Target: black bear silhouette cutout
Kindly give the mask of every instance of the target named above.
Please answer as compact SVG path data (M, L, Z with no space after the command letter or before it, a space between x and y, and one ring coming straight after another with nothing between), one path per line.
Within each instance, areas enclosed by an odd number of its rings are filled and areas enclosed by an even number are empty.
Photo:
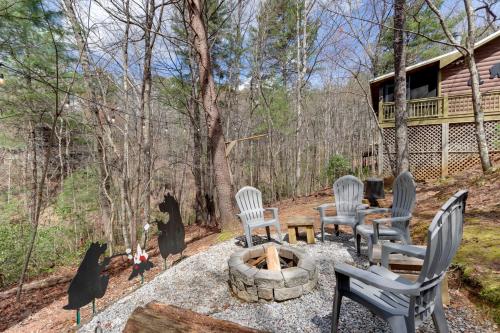
M490 75L490 79L499 78L500 78L500 63L497 63L491 67L489 71Z
M75 276L72 280L68 289L68 304L62 307L67 310L76 310L91 302L96 298L100 298L104 296L108 285L109 276L101 274L110 261L110 257L105 257L101 263L99 263L100 256L104 254L107 248L107 244L101 245L97 242L91 244L84 257L79 267Z
M134 265L133 263L132 271L128 279L128 280L132 280L135 277L139 276L143 277L144 273L154 267L153 262L152 264L149 260L148 253L147 255L146 251L142 251L139 245L138 245L136 254L134 256Z
M164 196L164 200L159 206L160 211L169 214L169 220L166 224L161 221L157 221L160 234L158 240L161 255L165 260L169 254L174 254L181 253L186 247L184 238L185 234L184 225L183 225L178 202L169 193Z

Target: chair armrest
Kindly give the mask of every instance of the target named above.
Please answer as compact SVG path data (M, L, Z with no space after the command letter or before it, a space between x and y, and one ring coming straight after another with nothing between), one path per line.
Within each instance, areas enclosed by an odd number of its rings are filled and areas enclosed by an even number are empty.
M390 254L394 253L398 253L413 257L420 259L424 259L426 254L426 248L418 247L413 245L409 245L393 243L382 243L382 248L381 263L385 268L389 268L389 258Z
M355 279L360 281L366 284L386 291L398 293L408 295L419 295L421 291L417 288L413 288L407 284L402 283L382 277L369 271L364 270L345 264L339 264L334 267L335 272Z
M391 222L403 222L408 221L411 219L411 215L407 215L407 216L400 217L396 217L382 218L372 220L373 223L376 224L387 224Z
M361 209L358 208L359 213L363 213L365 215L372 214L387 213L391 211L392 210L388 208L384 208L377 207L373 208Z
M321 220L322 219L326 216L325 211L328 208L332 207L336 207L335 203L326 203L314 208L319 211L320 215Z
M278 219L278 208L270 207L271 208L266 208L263 210L267 211L271 211L273 215L274 220L275 219Z
M319 206L314 208L314 209L319 210L323 210L330 207L334 207L337 205L334 203L326 203L324 204L323 204Z
M379 233L379 225L382 224L388 224L394 222L405 222L409 223L409 222L411 218L411 214L409 215L400 217L396 217L382 218L372 220L374 233L374 237L373 241L375 245L376 244L378 243Z
M239 218L239 219L244 225L246 224L246 220L243 213L239 213L235 215Z
M364 224L366 215L373 214L390 212L390 209L386 208L378 208L380 207L371 208L367 205L364 206L368 206L366 209L361 207L362 206L358 206L356 211L359 225L360 224Z
M360 204L355 208L358 210L363 210L363 211L368 209L369 207L369 205L367 204Z

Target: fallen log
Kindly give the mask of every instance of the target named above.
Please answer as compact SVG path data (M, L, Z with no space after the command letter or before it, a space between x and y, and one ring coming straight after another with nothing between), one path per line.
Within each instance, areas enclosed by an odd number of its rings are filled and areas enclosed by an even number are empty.
M200 332L207 333L256 333L263 332L254 329L248 328L232 322L217 319L175 306L163 304L154 301L149 303L144 307L140 307L136 308L128 320L123 332L126 333L154 333L158 332L179 333L187 332L194 333Z
M34 281L23 286L23 293L33 290L38 289L51 287L60 284L68 282L73 278L74 273L67 273L67 274L51 277L41 280ZM6 291L0 292L0 301L8 298L16 294L17 290L17 286Z

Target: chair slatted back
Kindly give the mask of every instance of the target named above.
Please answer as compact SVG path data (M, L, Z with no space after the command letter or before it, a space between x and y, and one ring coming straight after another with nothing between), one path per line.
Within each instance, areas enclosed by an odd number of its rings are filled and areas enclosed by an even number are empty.
M334 183L333 188L336 206L337 216L355 216L357 207L362 203L363 196L364 192L364 184L357 178L351 175L347 175L340 178Z
M434 218L428 230L426 255L424 261L423 266L417 281L420 285L422 290L419 296L415 298L415 314L417 321L422 321L430 315L434 308L434 301L438 291L438 287L451 263L459 247L462 238L464 217L466 201L468 193L467 191L459 191L444 204Z
M468 191L459 191L451 198L448 201L435 216L429 228L427 239L427 251L421 273L418 280L423 283L428 282L440 277L445 273L457 251L461 241L463 232L463 226L466 202Z
M236 200L241 213L241 217L248 223L256 222L264 220L264 212L262 200L262 193L257 188L246 186L240 189L236 195Z
M395 180L393 184L393 201L392 205L391 212L392 217L399 217L411 215L415 206L416 198L416 186L412 176L410 172L407 171L400 174ZM392 222L391 225L396 228L405 231L406 224L403 222Z

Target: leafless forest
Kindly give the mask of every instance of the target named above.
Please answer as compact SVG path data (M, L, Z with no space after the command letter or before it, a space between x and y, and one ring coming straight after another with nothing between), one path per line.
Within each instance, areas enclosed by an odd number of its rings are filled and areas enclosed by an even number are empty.
M180 202L183 221L230 230L237 222L232 208L235 191L246 184L261 188L266 202L306 195L330 186L333 178L348 171L362 177L376 174L376 151L381 142L376 117L370 105L368 79L392 70L394 59L386 54L393 49L393 4L385 1L259 0L84 0L13 1L0 0L0 73L0 175L0 287L52 269L55 265L71 263L91 240L106 241L111 252L134 246L140 239L142 226L160 217L157 205L168 191ZM453 48L453 44L432 42L447 40L436 17L423 0L406 1L407 29L418 33L407 34L407 63L423 60ZM445 13L449 29L460 31L465 13L442 0L434 4ZM480 10L476 14L487 30L496 29L494 11Z

